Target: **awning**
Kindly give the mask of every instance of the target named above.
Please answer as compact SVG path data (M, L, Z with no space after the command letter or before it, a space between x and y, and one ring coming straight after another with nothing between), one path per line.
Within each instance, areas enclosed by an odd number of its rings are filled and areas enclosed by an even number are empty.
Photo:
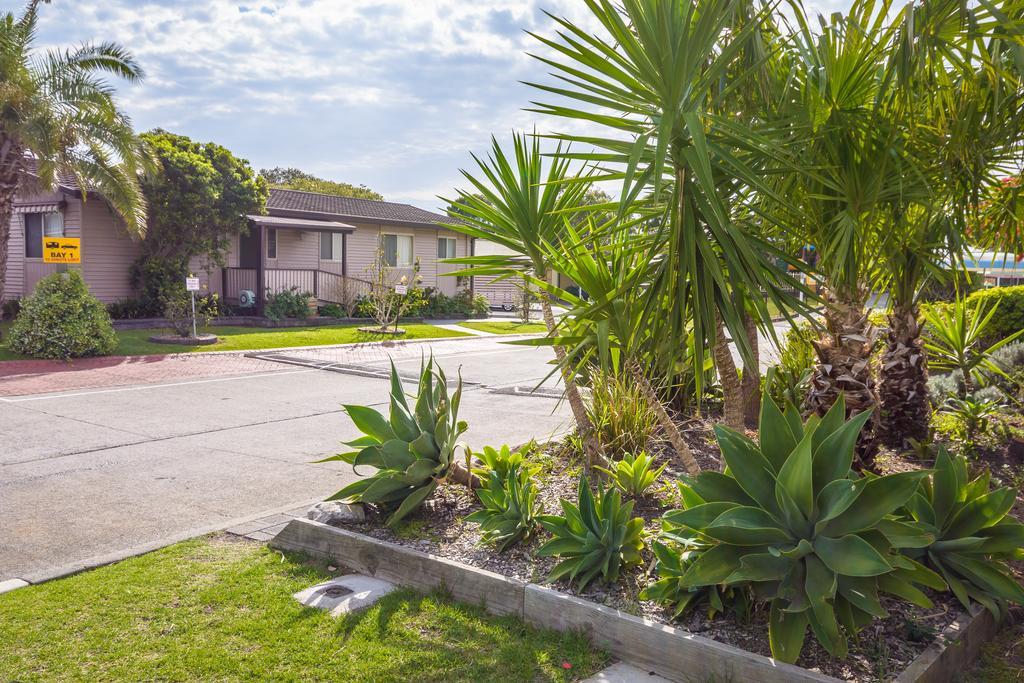
M17 214L36 213L52 213L59 212L63 207L63 203L55 202L51 203L13 205L13 212Z
M355 231L355 226L339 222L318 220L268 216L247 215L247 219L254 224L268 228L339 233L351 233Z

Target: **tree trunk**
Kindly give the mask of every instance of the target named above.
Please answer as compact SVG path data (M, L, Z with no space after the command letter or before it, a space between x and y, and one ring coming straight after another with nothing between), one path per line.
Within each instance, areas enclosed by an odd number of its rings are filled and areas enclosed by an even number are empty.
M18 190L25 162L23 148L9 137L0 135L0 304L4 301L11 223L13 215L13 203Z
M643 394L647 402L654 411L660 426L664 430L676 452L683 461L688 473L695 476L701 472L701 468L690 449L683 439L677 426L668 414L662 402L638 363L631 361L629 365L630 373Z
M469 470L462 463L454 462L449 470L448 477L452 482L457 483L472 489L480 488L482 484L479 478Z
M713 355L723 393L724 423L731 428L739 430L744 429L745 415L745 404L743 387L732 355L721 319L716 319L716 342L713 348Z
M927 391L927 358L922 348L918 307L912 304L896 304L888 319L889 325L886 349L881 359L879 391L880 409L879 435L882 442L896 448L906 448L910 439L923 442L927 437L931 409Z
M741 380L744 405L745 423L748 428L757 428L760 415L761 383L758 330L753 317L745 311L743 317L743 322L747 339L751 349L753 366L749 368L745 362Z
M606 459L603 454L585 405L573 376L572 371L565 363L566 354L564 348L559 345L555 345L554 350L562 375L566 396L573 414L586 451L587 461L590 467L606 464ZM540 298L544 320L549 336L555 336L556 326L548 294L542 294Z
M878 400L871 370L870 357L875 341L875 331L869 321L862 297L841 299L825 291L825 331L820 339L813 344L819 361L813 371L804 407L806 412L823 416L835 402L841 393L845 396L847 417L868 410L874 414L862 431L857 446L857 468L873 470L877 448L876 433L878 418Z

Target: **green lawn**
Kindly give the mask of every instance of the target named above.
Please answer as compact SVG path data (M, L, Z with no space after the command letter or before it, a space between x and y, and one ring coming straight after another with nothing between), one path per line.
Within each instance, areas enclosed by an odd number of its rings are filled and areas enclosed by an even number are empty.
M424 323L401 324L407 333L399 337L369 334L358 331L359 325L319 326L290 328L212 327L208 331L221 337L216 344L208 346L176 346L157 344L148 341L148 336L167 331L153 330L118 330L119 344L113 355L120 356L212 351L245 351L273 348L343 344L391 339L414 339L469 336L463 333L444 329ZM0 361L25 358L6 349L8 322L0 327L4 336L0 343Z
M546 326L542 323L530 323L526 324L516 321L504 321L478 320L474 321L459 322L459 325L481 331L498 334L546 333Z
M335 620L323 611L300 606L290 595L333 575L322 566L267 549L261 544L219 536L196 539L90 572L0 595L0 681L268 680L374 682L401 681L560 681L584 678L603 666L606 657L593 651L582 636L537 631L512 618L497 618L437 595L424 596L407 590L396 591L362 614Z

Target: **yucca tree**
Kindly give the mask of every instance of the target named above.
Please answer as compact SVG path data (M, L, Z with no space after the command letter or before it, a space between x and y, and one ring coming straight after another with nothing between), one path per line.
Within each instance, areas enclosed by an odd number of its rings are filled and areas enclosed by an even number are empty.
M13 200L25 178L27 159L34 158L40 186L52 187L59 176L71 176L80 187L97 191L124 219L130 231L141 234L145 227L145 205L137 177L144 168L145 154L127 116L115 105L113 89L103 76L112 75L136 84L144 74L129 52L114 43L88 44L69 50L40 53L35 47L39 5L49 0L32 0L18 17L12 11L0 16L0 275L6 271ZM0 277L0 301L3 297L3 283Z
M896 19L893 48L884 65L883 78L892 85L882 101L887 118L900 127L913 171L901 178L901 195L886 200L887 210L880 218L883 248L874 288L889 293L890 307L886 345L880 364L879 396L881 408L880 437L895 448L927 437L930 412L926 389L928 355L922 347L919 298L926 281L946 279L961 263L971 225L976 223L981 197L989 195L1016 166L1021 142L1024 96L1017 70L1006 58L1021 47L1013 19L1021 17L1021 4L1015 1L971 7L956 0L939 0L905 7ZM984 240L986 234L972 235Z
M589 187L586 182L569 182L572 175L569 161L557 155L546 161L541 152L539 137L513 133L511 157L493 136L491 150L487 158L473 157L477 167L476 172L460 171L471 187L467 190L460 189L458 198L446 201L459 207L458 220L451 223L450 228L476 238L490 241L506 248L512 254L463 257L446 261L469 266L458 275L529 275L540 281L547 281L551 270L547 246L560 243L569 215L578 210ZM571 367L566 361L565 349L557 343L554 348L561 370L566 396L587 451L588 463L600 464L604 459ZM557 327L549 295L540 296L544 320L550 336L555 336Z
M762 129L734 95L737 87L757 88L758 59L752 47L764 38L762 30L766 14L745 0L584 0L598 31L552 16L558 27L557 37L535 36L554 53L536 57L552 68L559 84L530 84L555 100L534 103L533 112L601 126L594 135L560 134L559 139L578 143L566 156L598 165L601 179L622 181L619 215L622 219L639 209L659 218L645 234L636 235L638 246L647 250L648 287L621 295L643 298L653 335L667 341L669 355L662 362L673 373L687 357L687 339L693 334L696 358L703 358L706 348L716 348L724 361L724 337L731 336L748 368L757 366L744 318L749 311L760 326L768 326L770 315L762 291L782 309L801 309L801 304L783 293L794 285L772 263L781 253L773 244L735 219L737 205L749 202L752 194L786 203L765 181L765 175L787 168L786 155L778 148L776 131ZM735 369L720 367L730 422L743 421L741 388Z

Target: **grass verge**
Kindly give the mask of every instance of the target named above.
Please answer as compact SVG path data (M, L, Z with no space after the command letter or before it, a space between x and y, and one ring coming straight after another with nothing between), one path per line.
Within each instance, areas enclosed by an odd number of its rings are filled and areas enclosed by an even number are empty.
M300 606L290 595L333 575L325 567L293 555L284 555L258 544L221 535L192 540L86 573L0 595L0 679L21 681L252 680L422 681L568 681L588 676L605 664L605 656L592 650L582 636L534 630L515 618L493 616L435 594L425 596L406 589L394 592L363 613L335 620L323 611Z
M402 340L469 336L468 334L441 328L423 323L412 323L400 325L407 333L398 337L358 332L358 324L334 326L316 326L289 328L262 328L227 326L209 328L209 332L221 338L216 344L207 346L184 346L157 344L148 341L149 336L170 332L166 330L121 330L117 332L119 343L113 355L122 356L217 351L247 351L274 348L345 344L396 339ZM0 360L15 360L28 358L7 349L6 344L9 323L4 323L0 328Z
M546 332L546 326L542 323L530 323L524 324L517 321L499 321L480 320L461 322L458 325L484 332L489 332L495 334L509 334L542 333Z

